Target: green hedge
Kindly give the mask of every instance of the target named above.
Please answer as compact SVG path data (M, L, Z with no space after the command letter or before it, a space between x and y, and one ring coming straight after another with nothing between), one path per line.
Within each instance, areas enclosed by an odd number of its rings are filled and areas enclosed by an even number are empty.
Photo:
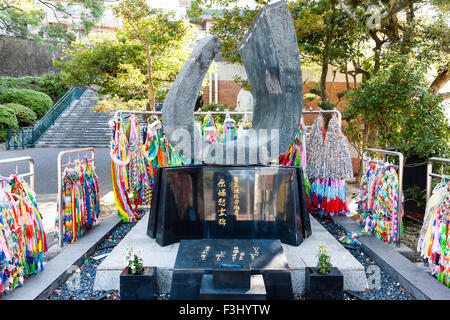
M36 122L37 118L37 116L35 112L31 109L27 107L20 104L14 103L9 103L4 105L6 108L15 114L19 124L19 126L28 126L32 125Z
M3 91L1 97L1 103L17 103L25 106L33 110L36 114L38 118L41 118L51 107L53 103L50 97L42 92L38 92L33 90L25 89L9 89Z
M7 129L10 128L18 128L19 124L16 115L12 112L7 107L3 105L0 105L0 141L2 142L6 141L7 137Z
M46 94L52 98L54 104L68 91L69 87L64 81L60 73L54 74L47 74L40 77L11 78L0 78L0 94L3 88L29 89L41 92Z

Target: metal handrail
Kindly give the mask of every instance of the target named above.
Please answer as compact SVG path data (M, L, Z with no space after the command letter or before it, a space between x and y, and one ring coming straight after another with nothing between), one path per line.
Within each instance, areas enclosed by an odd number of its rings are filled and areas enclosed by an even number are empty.
M397 237L396 246L399 247L400 245L401 232L402 210L402 205L403 181L404 161L404 157L402 153L393 151L385 150L371 148L367 148L363 151L363 161L367 161L368 159L364 157L365 152L371 152L394 156L398 157L399 161L399 166L391 165L398 170L398 177L399 181L398 186L398 198L397 213L398 211L397 218Z
M242 115L253 114L253 111L198 111L193 113L196 115L209 115L207 114L216 115L227 115L225 114L234 115ZM162 111L149 111L127 110L119 110L114 113L114 118L118 118L117 117L119 113L132 114L139 114L158 115L162 115ZM342 115L340 111L336 109L330 110L302 110L302 114L311 114L332 113L336 113L338 117L339 123L340 125L342 121Z
M35 127L39 127L43 122L44 124L46 120L52 116L52 115L57 109L63 100L64 101L69 95L71 96L74 90L74 87L72 87L53 105L39 121L35 123Z
M198 111L193 113L195 116L202 115L209 115L207 114L216 115L227 115L225 114L234 115L240 115L253 114L253 112L245 111L240 112L238 111ZM162 111L149 111L129 110L119 110L115 112L114 117L116 119L119 113L129 114L144 115L162 115Z
M9 150L11 147L10 139L16 140L18 134L20 143L23 150L27 146L34 146L39 139L55 122L66 109L72 104L74 100L79 99L86 89L84 88L71 87L46 113L33 127L21 127L17 129L8 129L7 138L7 149ZM12 145L15 146L15 141Z
M302 115L305 114L313 114L330 113L336 113L338 117L339 123L340 125L342 121L342 115L340 111L336 109L329 110L325 110L319 109L321 110L302 110Z
M426 194L426 198L427 204L431 195L432 177L443 178L450 178L450 175L438 174L432 172L432 166L433 162L438 162L446 164L450 164L450 159L446 158L433 157L429 159L427 166L427 173Z
M30 156L23 156L25 157L21 157L5 159L0 160L0 165L5 164L7 164L25 162L25 161L29 163L29 172L21 174L15 174L19 177L23 178L29 176L30 178L30 187L33 192L34 192L35 180L35 164L33 158Z
M66 93L44 116L41 120L37 122L33 128L33 140L32 144L34 145L38 140L60 116L73 102L75 100L79 98L86 89L82 88L71 87Z
M74 163L70 161L64 165L62 163L62 157L65 155L79 153L86 152L90 151L92 156L93 157L87 160L92 163L93 168L95 163L95 150L92 146L87 148L73 149L72 150L62 151L58 154L57 161L57 173L58 185L57 204L57 208L59 220L58 237L59 235L59 246L63 248L63 231L62 216L63 212L62 203L62 168L72 166Z

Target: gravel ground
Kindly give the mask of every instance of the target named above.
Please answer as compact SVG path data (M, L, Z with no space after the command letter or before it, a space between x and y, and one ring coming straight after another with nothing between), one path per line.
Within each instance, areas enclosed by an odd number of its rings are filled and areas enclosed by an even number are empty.
M422 227L422 222L418 222L407 218L403 218L404 226L404 232L401 238L401 242L412 250L413 250L415 260L412 262L418 262L424 260L420 257L420 253L417 250L417 245L420 233L420 231Z
M120 299L117 291L93 291L93 287L97 268L106 257L102 257L99 259L94 259L95 257L99 257L112 251L113 249L137 223L122 223L114 229L97 247L95 251L69 279L61 286L57 289L53 291L47 300L116 300Z
M414 297L407 293L403 287L398 283L388 274L375 263L375 261L368 257L364 251L358 246L345 244L344 246L365 268L368 274L368 268L374 268L370 266L376 266L379 268L381 277L379 289L369 289L362 293L353 293L345 294L345 300L351 300L358 299L365 300L414 300ZM338 225L327 219L321 219L317 217L316 218L326 229L329 232L337 239L339 238L339 234L343 233L343 229L341 231ZM371 278L369 274L367 278ZM370 282L368 287L371 287Z

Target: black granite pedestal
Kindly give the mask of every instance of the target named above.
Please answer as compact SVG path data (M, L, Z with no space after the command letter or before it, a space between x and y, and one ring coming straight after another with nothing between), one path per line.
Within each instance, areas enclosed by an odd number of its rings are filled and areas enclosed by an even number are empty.
M249 282L249 288L218 288L214 287L213 276L208 274L203 274L199 297L200 300L267 300L267 295L264 283L264 279L262 275L251 275Z
M290 271L288 263L279 240L251 239L204 239L200 240L181 240L173 272L171 292L171 299L180 300L195 300L200 299L200 292L203 285L205 295L203 298L210 297L207 293L211 294L215 289L217 294L227 292L232 295L244 295L248 290L241 287L233 287L234 279L224 280L219 278L214 280L226 286L221 288L214 287L213 274L222 271L227 271L222 276L232 277L234 272L238 270L243 273L238 277L245 278L245 272L249 271L251 275L262 275L267 299L272 300L278 299L283 300L293 299L293 292ZM261 287L255 284L256 291L252 292L259 299L263 299ZM204 278L204 274L212 276ZM226 283L232 283L227 287ZM250 293L248 299L252 298ZM219 294L216 298L222 297Z
M297 246L307 237L311 235L311 230L302 169L297 167L271 166L215 166L199 165L183 167L167 167L157 168L153 185L152 202L147 233L150 237L155 238L161 246L172 244L184 239L279 239L284 243Z

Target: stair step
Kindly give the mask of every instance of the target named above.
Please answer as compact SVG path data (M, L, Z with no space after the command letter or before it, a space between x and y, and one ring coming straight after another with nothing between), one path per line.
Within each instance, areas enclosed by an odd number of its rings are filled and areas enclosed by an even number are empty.
M91 90L86 90L81 97L72 104L56 121L39 140L35 145L39 147L83 147L87 146L110 147L111 129L108 123L113 117L113 113L96 112L92 109L99 99L97 93Z

